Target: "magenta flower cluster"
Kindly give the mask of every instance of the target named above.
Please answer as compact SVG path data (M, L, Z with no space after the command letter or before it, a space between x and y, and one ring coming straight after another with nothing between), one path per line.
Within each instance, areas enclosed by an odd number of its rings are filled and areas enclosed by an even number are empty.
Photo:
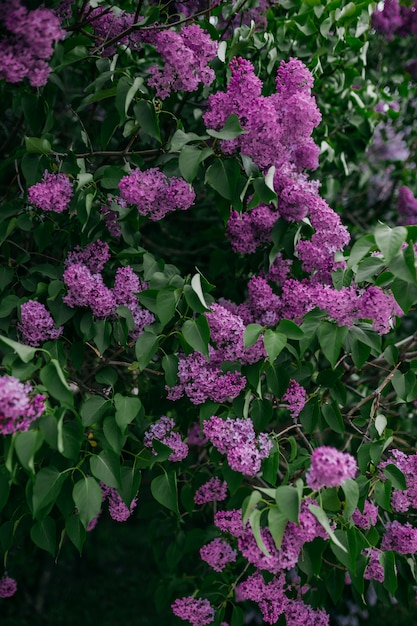
M122 198L125 202L136 206L140 215L148 217L153 221L161 220L168 213L177 210L187 210L194 203L195 197L195 193L188 183L183 178L173 177L169 178L157 168L151 168L145 171L137 169L132 170L130 174L122 178L119 184L120 193Z
M49 340L55 340L63 333L63 327L56 328L54 321L49 312L44 305L34 300L31 300L21 305L21 323L18 323L18 328L22 336L22 342L30 346L37 347L43 342Z
M177 598L171 607L174 614L181 619L190 622L194 626L205 626L213 621L215 616L215 612L208 599L196 598L192 596Z
M306 478L307 485L313 490L317 490L323 487L338 487L348 478L352 479L355 478L358 468L356 460L351 454L342 452L330 446L320 446L314 450L311 459L311 466L307 473Z
M17 589L17 585L16 580L10 577L5 573L0 580L0 598L7 598L11 597L16 593Z
M47 62L52 57L54 44L65 36L65 32L61 29L59 20L52 10L40 7L30 11L18 0L1 0L0 5L0 24L7 32L0 40L0 53L2 60L0 72L0 79L4 79L8 82L13 83L20 82L27 77L32 87L40 87L46 84L51 70Z
M214 501L222 501L226 499L227 495L227 485L226 481L222 481L217 477L212 477L211 479L199 487L196 491L194 498L194 502L199 505Z
M125 504L117 490L114 488L110 487L102 482L100 482L100 486L102 493L102 501L104 502L107 500L110 517L115 521L119 522L123 522L127 521L137 506L138 499L136 495L131 502L129 507ZM86 530L92 530L91 526ZM96 522L96 518L92 521Z
M229 465L234 470L248 476L253 476L259 472L261 468L261 463L264 458L267 458L272 447L272 442L266 433L262 433L257 436L251 419L239 418L236 419L228 418L224 420L220 417L216 416L212 416L209 420L205 420L203 426L204 434L208 437L210 441L222 454L226 454Z
M365 556L367 556L369 560L366 569L364 573L364 578L367 580L375 580L379 582L384 582L384 569L380 562L379 557L381 554L380 550L373 548L367 548L364 552Z
M159 420L150 426L144 436L144 445L151 448L153 454L157 454L153 447L153 440L155 439L161 442L167 446L173 451L167 459L173 462L178 462L187 457L189 448L186 443L182 441L180 433L174 431L175 426L175 422L172 417L162 416Z
M305 389L295 380L291 379L288 387L282 399L282 400L288 404L288 408L293 419L297 418L304 407L307 399L307 395Z
M385 0L382 8L377 7L372 16L372 26L389 40L396 34L402 36L413 35L417 35L417 2L413 2L410 7L404 4L400 4L399 0Z
M62 213L68 209L73 193L73 187L67 175L58 173L50 173L45 171L41 182L37 183L29 188L28 193L28 199L31 204L45 211L51 211L57 213Z
M406 186L401 186L398 193L398 203L397 207L399 219L399 223L405 225L417 225L417 200L411 190Z
M134 14L130 14L124 11L113 11L109 8L106 12L101 5L88 11L87 18L88 22L93 29L97 42L97 47L106 42L117 37L134 24ZM141 37L139 30L134 30L127 35L121 37L116 43L103 48L103 56L111 56L116 53L117 46L127 46L133 49L137 49L140 47Z
M378 507L372 503L368 500L365 501L362 513L359 509L356 509L352 515L352 519L355 525L362 529L369 530L371 526L375 526L377 522L378 512Z
M391 522L387 522L385 532L382 539L381 546L381 551L392 550L401 554L415 554L417 551L417 528L413 527L409 522L402 524L396 520Z
M236 561L237 556L237 552L231 547L229 543L224 540L219 538L216 538L209 543L203 546L200 550L200 556L214 571L219 572L223 571L227 564Z
M194 352L189 355L180 355L178 366L178 384L172 387L166 387L168 399L175 401L185 395L189 398L192 403L196 405L204 403L208 399L221 403L231 400L238 396L246 384L246 378L238 372L223 372L219 364L212 363L202 354L198 352ZM213 349L211 349L209 354L213 354Z
M22 432L28 430L32 422L43 414L45 407L44 401L45 397L40 394L34 395L32 386L28 383L24 384L13 376L0 376L0 434L5 435L12 434L19 431Z
M214 71L207 64L217 56L217 42L213 41L205 31L196 24L184 26L178 33L172 30L163 30L148 39L156 48L165 63L162 69L157 65L149 68L150 77L147 84L156 89L156 95L163 100L168 97L171 91L182 91L191 92L196 90L200 83L207 85L211 84L215 77Z
M113 289L107 287L101 273L110 256L108 244L98 240L83 248L77 247L68 253L65 263L66 268L63 275L63 279L68 291L63 300L70 308L83 307L89 307L96 318L115 317L118 306L122 305L128 307L131 311L135 327L131 334L136 339L143 331L145 326L151 324L155 319L152 313L140 306L136 294L146 289L147 285L141 281L130 266L121 267L117 268Z
M417 454L408 455L397 449L391 450L387 460L379 464L379 469L383 469L389 464L394 464L404 475L406 482L406 490L392 489L391 505L394 511L405 513L411 508L417 508Z

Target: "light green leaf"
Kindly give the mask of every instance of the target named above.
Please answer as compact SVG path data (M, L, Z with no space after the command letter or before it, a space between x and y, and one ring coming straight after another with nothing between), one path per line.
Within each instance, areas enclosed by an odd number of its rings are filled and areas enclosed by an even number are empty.
M84 477L75 484L72 493L73 499L83 525L86 529L89 523L89 522L97 516L101 508L102 500L102 492L98 482L91 476L89 477Z
M267 329L264 334L264 346L269 358L270 363L272 364L281 352L285 346L287 342L287 338L284 334L277 331L273 331L272 329Z

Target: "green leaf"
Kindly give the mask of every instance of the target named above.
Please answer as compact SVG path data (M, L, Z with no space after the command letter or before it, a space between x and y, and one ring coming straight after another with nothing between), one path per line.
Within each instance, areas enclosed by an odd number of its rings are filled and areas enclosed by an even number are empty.
M234 159L230 159L224 160L220 159L216 159L206 171L205 182L215 189L220 195L228 200L232 201L236 194L236 186L240 176L240 167L238 162Z
M359 283L365 281L373 280L377 275L381 271L386 267L385 261L377 257L369 257L360 263L357 270L355 278L356 282Z
M397 277L417 287L414 249L412 244L410 243L406 249L399 252L391 261L389 265L389 270Z
M202 152L199 147L185 145L181 150L178 160L179 169L182 177L188 182L190 183L196 178L201 160Z
M258 490L254 489L251 494L244 502L242 508L242 520L243 526L245 526L252 512L256 509L257 505L262 498L262 494Z
M52 147L49 141L46 139L25 136L25 143L26 151L29 153L39 154L43 154L47 155L52 151Z
M255 344L258 339L263 331L263 327L258 324L250 324L245 328L244 335L244 347L247 348Z
M210 338L210 329L206 318L202 314L200 316L192 320L185 321L182 327L182 334L185 340L192 348L208 357L208 345Z
M135 352L138 363L139 368L142 370L148 365L152 358L155 354L158 348L158 337L151 332L145 331L140 335L136 341L135 348Z
M333 402L330 404L326 403L321 406L321 410L326 422L333 431L341 435L343 435L345 431L345 428L342 415L339 408L335 402Z
M40 431L29 430L25 432L17 432L15 436L14 446L19 460L25 469L35 473L34 464L34 455L41 446L43 442L43 435Z
M125 504L130 508L132 501L137 494L140 486L142 474L139 468L124 465L121 468L121 485L120 494Z
M0 335L0 342L8 346L14 350L14 351L24 363L27 363L33 359L38 349L34 348L21 344L6 337Z
M281 352L286 345L287 339L284 334L277 331L273 331L272 329L267 329L264 334L264 346L270 362L272 365L277 357Z
M110 447L116 454L120 455L122 449L126 442L127 437L123 435L113 416L109 415L104 419L103 424L103 432L106 442ZM108 447L104 442L102 447Z
M175 513L179 516L178 501L177 480L175 471L165 472L165 470L163 475L158 476L151 481L151 492L156 501Z
M156 312L160 320L163 327L174 318L177 304L176 289L173 287L166 287L158 292L156 299Z
M323 353L330 363L332 367L334 367L338 359L343 342L348 332L348 328L345 326L341 327L323 320L318 330L318 340Z
M80 517L80 519L84 527L87 528L89 522L97 516L101 508L102 500L102 492L98 483L95 478L91 477L84 477L75 484L72 492L72 496Z
M178 357L172 354L170 355L165 355L162 359L162 367L165 373L165 378L166 384L170 387L174 386L177 382L178 362Z
M139 414L142 408L141 400L137 397L124 396L119 393L117 393L114 398L116 410L115 417L116 422L123 434L125 434L127 427Z
M384 579L383 584L384 588L388 590L392 595L394 595L398 587L397 573L395 559L395 553L392 551L385 551L380 553L379 560L384 569Z
M207 134L215 138L223 140L229 140L234 139L240 135L247 134L248 131L246 131L241 127L239 119L236 114L231 114L227 119L223 127L218 131L207 129Z
M299 491L295 487L289 486L279 486L276 491L276 502L279 509L282 514L285 515L288 520L298 524L299 519L300 501Z
M8 500L10 492L10 487L8 474L7 476L6 473L0 473L0 511L4 508Z
M109 346L111 341L112 324L107 320L103 319L95 321L94 326L94 333L93 338L96 345L101 356Z
M99 455L94 455L90 457L90 468L93 475L99 480L100 480L110 487L118 489L120 488L120 466L119 457L113 450L102 450Z
M406 478L399 468L395 464L389 463L383 468L383 472L386 477L391 481L394 488L400 490L406 490L407 488Z
M41 514L47 515L56 501L61 490L62 485L67 475L60 472L60 471L51 465L40 470L36 476L33 488L33 496L32 500L33 504L33 515L36 517Z
M359 499L359 487L355 480L351 479L346 479L342 482L341 487L344 493L345 498L345 502L344 515L346 519L350 518L355 510L356 510Z
M279 322L276 330L279 332L284 334L289 339L293 339L298 340L304 338L304 333L298 325L293 322L289 320L284 319Z
M87 427L99 422L111 407L111 402L100 396L92 396L87 399L83 404L80 409L80 413L82 420L83 425Z
M331 540L335 545L339 547L342 552L347 552L346 548L339 540L333 531L331 527L327 516L324 510L319 507L318 505L308 504L308 507L311 513L315 516L318 521L328 534Z
M347 266L349 269L352 268L367 255L371 248L375 246L375 239L373 235L364 235L354 243L350 252L349 257L347 260Z
M289 518L276 507L269 509L268 514L268 527L271 534L274 540L277 550L279 550L281 546L284 534Z
M81 522L79 515L74 514L66 519L65 524L65 528L68 536L70 540L78 550L81 556L83 546L85 542L86 536L86 530L84 526Z
M391 285L391 289L394 296L397 302L403 311L407 313L413 305L417 303L417 286L409 282L397 278L392 281Z
M261 534L261 527L260 522L263 511L256 509L252 511L252 512L249 518L249 522L257 545L258 547L265 556L269 557L271 556L266 547Z
M374 234L376 243L383 255L388 265L399 251L402 245L406 241L407 235L407 228L400 226L391 228L385 224L380 223L376 226Z
M202 288L201 281L201 275L200 273L196 273L191 279L191 287L196 294L199 300L202 305L206 310L210 310L209 307L206 302Z
M33 542L40 548L48 552L54 557L56 553L56 525L54 520L49 517L45 517L43 520L35 522L30 531L30 536Z
M47 389L49 394L65 406L73 407L74 403L74 396L67 383L59 363L55 359L51 359L51 361L40 370L39 375L42 382Z
M159 119L156 113L154 104L145 100L139 100L134 106L133 110L136 121L144 132L161 143L161 139L159 123Z

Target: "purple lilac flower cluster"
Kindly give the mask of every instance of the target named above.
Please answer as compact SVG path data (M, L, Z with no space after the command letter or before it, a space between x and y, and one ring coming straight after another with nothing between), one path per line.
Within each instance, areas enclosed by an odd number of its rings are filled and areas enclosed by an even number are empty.
M398 203L397 207L398 213L399 218L398 223L404 225L417 225L417 200L411 190L407 186L403 186L399 188L398 197Z
M216 538L209 543L203 546L200 550L201 559L210 565L214 571L219 572L223 571L227 564L236 561L237 556L237 552L231 547L229 543L224 540L219 538Z
M255 433L254 427L251 419L238 418L234 419L228 418L225 420L217 416L212 416L209 420L205 420L203 426L204 432L211 442L222 454L226 454L229 465L234 470L248 476L253 476L260 471L262 459L267 458L272 447L272 442L266 433L262 433L257 437Z
M417 508L417 454L412 455L408 455L398 449L394 449L390 451L388 459L379 464L379 469L383 469L389 464L393 464L404 474L407 489L403 490L393 489L391 500L392 507L395 511L405 513L411 508Z
M356 509L352 515L352 520L356 526L363 529L368 530L377 523L378 511L378 507L367 500L365 501L362 513L359 509Z
M199 505L214 501L221 501L226 499L227 495L227 485L226 481L222 481L217 477L212 477L211 479L199 487L196 491L194 498L194 502Z
M12 83L21 82L25 77L33 87L40 87L46 84L51 70L47 62L53 54L53 45L65 36L65 32L61 29L59 20L52 10L40 7L30 11L18 0L0 0L0 25L4 27L7 32L0 40L0 52L2 59L2 64L0 72L0 78Z
M22 342L30 346L37 347L44 341L57 339L63 333L63 327L56 328L54 321L49 312L44 305L34 300L31 300L21 305L21 323L18 323L18 328L22 335Z
M123 201L136 206L140 215L149 217L153 221L161 220L168 213L177 210L187 210L194 203L195 197L194 191L184 179L176 177L168 178L157 168L151 168L145 171L135 169L128 175L122 178L119 184L120 193Z
M356 460L352 455L340 451L335 448L328 446L320 446L314 450L311 459L311 466L307 473L306 478L307 485L314 490L320 489L322 487L337 487L341 485L343 481L349 478L355 478L358 468Z
M134 24L134 14L130 14L124 11L114 11L110 9L104 11L102 5L95 8L90 9L86 17L90 26L93 28L97 43L98 48L102 44L117 37ZM103 48L103 56L111 56L115 54L118 46L127 46L133 49L139 49L141 41L140 30L134 30L127 35L121 36L117 43Z
M17 379L11 376L0 376L0 434L5 435L12 434L18 431L22 432L28 430L32 422L43 414L45 407L44 403L45 397L39 394L33 395L33 387L28 383L24 384Z
M378 549L374 548L368 548L364 551L364 555L370 558L364 573L364 578L367 580L375 580L380 582L384 582L384 569L380 562L379 557L381 553Z
M168 399L175 401L182 397L185 394L194 405L202 404L208 399L221 403L225 402L238 396L246 384L246 378L238 372L223 372L220 366L212 363L205 356L198 352L194 352L189 355L180 355L178 366L178 375L179 383L172 387L166 387ZM212 348L209 353L212 354L213 350Z
M171 448L173 452L168 458L171 462L178 462L187 457L189 449L186 443L182 441L180 433L174 432L175 422L172 418L163 415L158 421L150 426L144 437L144 445L151 448L153 454L157 454L153 447L153 440L155 439L160 441L167 446Z
M16 593L17 589L17 585L16 580L10 577L5 573L0 580L0 598L5 598L12 597Z
M372 16L372 26L389 40L393 38L394 34L402 36L413 35L417 35L417 2L414 2L410 7L403 4L400 5L399 0L385 0L382 9L377 8Z
M245 558L256 567L262 570L266 570L274 574L282 570L290 570L296 565L301 551L304 544L313 541L317 536L327 540L328 535L308 508L308 502L302 502L299 515L299 523L288 522L284 532L281 546L279 550L276 547L272 536L268 528L261 529L261 536L269 554L268 556L263 552L259 548L249 523L247 524L242 536L238 538L238 545L239 549Z
M214 525L222 531L230 534L235 537L242 537L245 531L243 524L242 517L242 511L237 509L234 509L226 511L216 511L214 518Z
M244 254L250 254L255 252L261 245L270 241L272 228L279 217L279 213L263 203L262 204L257 207L244 213L240 214L236 211L232 210L227 226L227 235L234 251Z
M69 290L62 300L71 308L80 307L89 307L96 318L112 317L116 316L116 310L119 305L127 306L131 311L135 327L131 334L135 340L143 331L145 326L151 324L155 319L152 313L141 307L136 296L137 293L146 289L147 285L141 281L130 266L121 267L117 269L113 290L106 286L101 272L110 257L108 244L99 241L89 244L84 248L77 247L68 253L65 263L66 268L63 275L63 280Z
M191 92L196 90L201 82L205 85L211 84L215 77L214 71L207 64L217 56L217 42L213 41L205 31L196 24L184 26L178 33L172 30L161 30L149 41L154 45L164 61L163 69L156 65L149 68L150 78L147 85L156 88L156 95L162 99L167 98L171 91L182 91Z
M283 401L288 403L288 408L293 419L297 418L304 407L307 399L307 395L305 389L295 380L291 379L288 387L282 399Z
M131 515L136 507L138 499L136 495L131 502L129 507L125 504L120 495L116 489L108 486L102 482L100 482L100 486L102 493L102 500L104 503L107 499L109 514L113 520L119 522L125 522ZM91 521L96 523L100 514ZM90 526L86 530L92 530Z
M402 524L396 520L386 523L386 529L381 544L381 550L392 550L397 552L400 554L415 554L417 551L417 528L414 528L409 522Z
M207 599L197 598L191 596L176 599L175 601L171 606L173 613L182 620L187 620L194 626L204 626L212 622L215 616L215 612L209 601Z
M230 62L231 78L226 92L219 92L209 97L209 109L204 116L205 125L217 129L221 128L232 113L238 116L242 127L246 132L235 139L222 142L222 149L227 153L240 149L241 153L251 157L260 168L266 169L272 165L279 167L289 161L299 170L307 167L314 170L317 166L318 149L310 137L313 128L319 124L321 116L314 99L309 93L313 82L312 76L302 62L293 58L286 62L281 62L277 75L277 93L267 97L261 95L262 82L255 76L253 64L241 58L235 58Z
M73 187L67 175L58 173L49 173L45 171L41 182L37 183L29 188L28 193L28 199L31 204L45 211L51 211L57 213L61 213L67 210L73 194Z
M107 207L106 205L101 206L100 211L101 214L106 227L110 235L115 238L121 236L122 232L120 225L118 222L118 213L112 208L113 200L109 199ZM119 199L119 205L125 204L123 200Z

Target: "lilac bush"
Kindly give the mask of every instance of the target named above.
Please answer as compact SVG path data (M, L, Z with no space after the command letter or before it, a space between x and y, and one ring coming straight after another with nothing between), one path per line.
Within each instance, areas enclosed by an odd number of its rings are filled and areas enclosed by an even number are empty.
M227 626L254 623L325 626L342 622L345 602L364 608L372 594L387 605L396 597L413 603L416 583L415 450L416 346L413 311L417 302L414 155L417 133L409 114L417 95L407 51L415 31L415 6L392 0L374 10L373 2L237 2L59 1L24 3L0 3L0 46L5 60L0 76L2 110L0 243L3 262L0 273L0 546L5 570L0 582L0 598L18 597L26 574L16 554L44 550L57 560L71 547L81 552L105 517L138 529L150 550L142 562L157 609L153 623ZM392 57L394 45L404 54Z

